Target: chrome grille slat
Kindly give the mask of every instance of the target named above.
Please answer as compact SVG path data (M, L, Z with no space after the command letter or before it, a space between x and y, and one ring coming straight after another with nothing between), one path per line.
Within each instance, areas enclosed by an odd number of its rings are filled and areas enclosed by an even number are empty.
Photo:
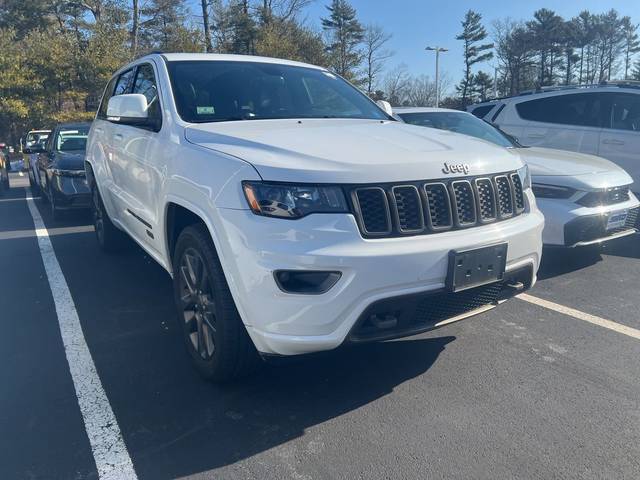
M451 190L455 214L456 224L461 227L465 227L475 225L477 221L475 196L473 188L470 182L466 180L459 180L451 182Z
M524 194L520 177L517 173L512 173L510 176L512 183L514 204L516 212L521 212L525 209Z
M392 187L392 193L394 201L396 219L399 230L403 233L423 232L425 226L422 202L418 189L412 185L401 185Z
M391 233L392 229L388 202L385 190L380 187L366 187L355 190L355 198L360 212L361 224L364 233L371 235L383 235Z
M513 200L513 194L510 182L506 175L499 175L494 178L498 201L498 213L501 218L509 218L514 215Z
M497 210L495 189L493 183L490 178L487 177L474 180L476 188L478 208L481 222L489 223L497 218Z
M453 226L451 206L449 198L449 193L447 187L444 183L429 183L424 185L424 189L427 202L427 221L430 228L434 231L439 231L448 229Z
M523 213L526 207L526 200L520 179L516 171L502 174L467 178L456 178L424 183L414 182L391 184L353 186L350 191L354 213L363 236L379 238L399 236L433 234L453 229L469 228L509 219Z

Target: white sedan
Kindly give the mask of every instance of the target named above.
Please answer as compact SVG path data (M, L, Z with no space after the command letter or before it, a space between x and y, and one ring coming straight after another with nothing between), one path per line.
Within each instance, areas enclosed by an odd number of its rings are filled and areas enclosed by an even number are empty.
M545 245L555 246L576 247L596 244L636 233L640 230L640 203L630 189L633 180L627 172L610 161L596 156L546 148L524 147L514 138L488 123L468 113L455 110L416 107L394 109L395 116L406 123L424 127L438 128L476 137L515 151L529 165L532 177L533 191L538 201L538 205L545 217L543 240Z

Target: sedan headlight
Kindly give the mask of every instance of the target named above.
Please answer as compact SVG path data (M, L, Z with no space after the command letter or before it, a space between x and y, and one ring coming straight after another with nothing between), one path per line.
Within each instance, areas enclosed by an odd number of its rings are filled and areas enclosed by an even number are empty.
M302 184L286 184L250 181L246 181L242 184L246 198L251 209L255 214L272 217L290 219L297 219L313 213L347 213L349 210L343 190L337 186L308 185Z
M524 166L517 170L517 174L518 174L521 180L523 188L523 190L527 190L527 189L531 188L532 184L530 172L528 165L525 164Z
M538 198L561 199L567 199L573 196L576 192L576 190L566 187L557 186L540 184L534 184L532 185L534 196Z

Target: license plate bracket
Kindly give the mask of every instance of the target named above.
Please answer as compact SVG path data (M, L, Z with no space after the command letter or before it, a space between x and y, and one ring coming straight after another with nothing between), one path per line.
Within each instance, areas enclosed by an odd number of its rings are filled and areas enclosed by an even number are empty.
M448 271L446 283L447 289L452 292L456 292L496 282L503 279L506 267L507 249L508 245L507 242L484 247L462 250L453 250L449 252L449 258Z
M625 209L620 211L612 212L609 216L607 220L606 230L608 231L617 228L624 227L628 214L628 210Z

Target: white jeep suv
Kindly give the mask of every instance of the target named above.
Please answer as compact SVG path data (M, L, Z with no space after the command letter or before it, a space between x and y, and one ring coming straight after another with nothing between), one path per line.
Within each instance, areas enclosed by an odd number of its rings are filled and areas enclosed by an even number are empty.
M332 349L344 344L394 338L425 331L494 307L502 300L534 285L540 257L543 220L531 191L527 168L517 154L462 135L410 126L397 121L353 86L323 68L287 61L254 57L201 54L152 54L119 70L108 84L89 136L86 169L93 194L96 235L104 250L118 249L125 231L172 275L179 319L189 353L203 376L219 381L245 374L259 355L292 355Z
M640 192L640 82L625 82L579 87L548 87L536 92L499 100L483 118L491 122L518 139L522 145L554 148L601 156L617 164L630 174L634 182L633 191Z

